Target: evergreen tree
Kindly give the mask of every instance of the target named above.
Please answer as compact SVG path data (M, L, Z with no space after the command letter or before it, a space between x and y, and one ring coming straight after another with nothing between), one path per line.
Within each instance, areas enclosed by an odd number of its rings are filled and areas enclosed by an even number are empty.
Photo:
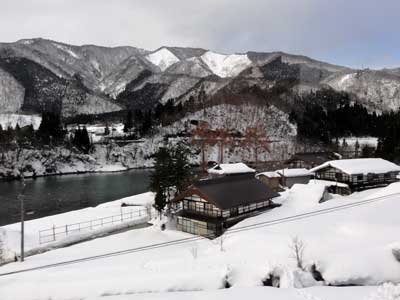
M375 156L375 148L368 145L364 145L362 148L361 153L361 157L364 158L370 158Z
M104 130L104 135L108 136L110 134L110 130L108 124L107 122Z
M124 127L123 131L125 132L129 132L133 127L132 112L131 110L128 110L125 122L124 123Z
M166 205L169 205L173 197L177 195L177 193L184 191L190 183L192 175L189 161L190 149L185 145L181 144L175 147L163 147L158 150L155 155L155 163L154 170L150 178L150 187L152 191L156 193L155 203L155 207L160 213Z
M360 145L358 140L357 138L355 145L355 157L358 157L359 155Z
M91 143L88 132L85 125L82 129L79 125L78 129L75 130L74 135L72 138L72 142L78 149L82 151L86 154L88 154L92 146Z
M1 124L0 125L0 144L3 144L5 139L5 133Z
M345 138L343 138L342 143L342 148L345 152L346 148L347 150L348 144Z
M161 213L165 207L167 202L166 199L165 191L163 190L159 190L157 191L156 191L154 207L159 213L160 215L160 220L161 218Z
M65 132L62 127L60 115L49 112L42 112L42 120L38 130L37 134L42 143L47 144L54 143L58 144L58 143L62 142L65 135Z
M172 164L172 159L170 150L166 148L162 147L155 153L155 161L154 170L150 177L150 189L156 193L155 204L155 208L161 213L164 208L166 204L170 199L168 199L168 195L169 189L172 184L171 178Z
M176 190L176 194L183 192L191 182L192 176L191 168L189 159L190 151L189 147L181 143L173 149L173 162L172 183L174 187L175 185Z

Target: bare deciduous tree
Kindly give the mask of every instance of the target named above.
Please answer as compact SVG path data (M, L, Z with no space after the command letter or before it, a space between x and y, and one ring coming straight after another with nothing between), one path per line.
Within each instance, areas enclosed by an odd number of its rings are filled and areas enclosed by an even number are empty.
M258 156L261 151L271 152L269 148L271 143L270 139L269 139L263 124L257 123L256 127L250 127L246 128L246 132L245 133L244 138L241 143L242 146L247 149L252 149L254 154L254 158L256 169L258 166Z
M304 242L298 237L297 236L293 238L289 246L292 252L290 257L296 260L297 267L300 269L305 270L304 261L304 254L306 246Z
M210 128L209 123L204 121L200 121L200 122L196 129L192 131L192 144L200 146L202 155L202 166L203 172L206 168L206 154L207 148L208 146L212 146L215 144L215 140L214 133Z

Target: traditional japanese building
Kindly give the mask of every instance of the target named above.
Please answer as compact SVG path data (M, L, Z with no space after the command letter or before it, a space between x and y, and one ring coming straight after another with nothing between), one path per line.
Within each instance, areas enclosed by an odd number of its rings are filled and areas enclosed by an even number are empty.
M281 175L280 175L275 171L266 171L268 172L264 172L256 174L256 178L262 182L268 187L274 191L277 192L282 191L283 189L281 185Z
M240 175L201 180L196 182L185 191L174 199L174 203L178 205L179 208L176 214L177 218L177 229L187 232L212 238L222 234L225 229L233 225L243 219L260 211L272 208L276 206L271 200L279 195L255 178L253 174L248 175Z
M386 185L398 181L397 175L400 173L400 166L380 158L361 158L359 159L354 159L334 160L326 162L323 164L310 170L310 171L315 173L315 178L318 179L333 181L347 184L352 191L365 189L367 188Z
M314 174L307 169L303 168L293 168L291 169L283 169L275 171L281 176L280 183L283 186L291 188L294 184L307 184Z
M304 153L297 153L293 155L290 159L285 162L291 168L303 168L310 169L322 164L328 161L336 159L340 159L340 155L336 153L332 152L306 152Z

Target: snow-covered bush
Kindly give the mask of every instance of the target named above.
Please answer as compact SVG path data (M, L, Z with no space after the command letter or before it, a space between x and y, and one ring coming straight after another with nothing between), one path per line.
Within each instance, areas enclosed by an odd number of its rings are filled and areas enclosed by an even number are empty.
M400 244L395 244L397 245L394 245L392 249L392 253L395 258L399 263L400 261Z
M222 276L222 288L225 289L230 288L232 285L232 271L229 265L228 264L224 270L223 269Z
M314 279L313 275L309 272L298 268L294 269L289 268L285 266L280 266L274 268L263 281L263 286L269 286L281 288L305 288L307 287L323 285L323 283L318 281Z

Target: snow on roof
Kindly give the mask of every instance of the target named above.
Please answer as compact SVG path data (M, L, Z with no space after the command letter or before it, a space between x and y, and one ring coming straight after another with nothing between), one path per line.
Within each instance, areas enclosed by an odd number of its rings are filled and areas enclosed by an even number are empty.
M296 177L305 176L309 176L313 175L311 171L310 173L310 170L303 168L295 168L291 169L287 169L277 170L276 172L280 175L286 177Z
M347 184L333 181L323 180L315 179L311 179L308 184L317 184L327 186L325 187L336 186L345 188L349 188L349 186Z
M282 177L275 171L266 171L268 172L263 172L256 174L257 179L260 176L265 176L269 178Z
M321 169L328 167L332 167L341 170L341 171L350 175L356 174L381 173L400 171L400 166L386 160L379 158L362 158L358 159L352 159L334 160L326 162L325 163L310 170L310 171L315 172Z
M231 164L219 164L215 166L212 168L208 169L208 173L211 174L216 174L220 175L229 174L250 173L254 173L256 171L253 169L248 167L246 164L242 163L233 163Z

